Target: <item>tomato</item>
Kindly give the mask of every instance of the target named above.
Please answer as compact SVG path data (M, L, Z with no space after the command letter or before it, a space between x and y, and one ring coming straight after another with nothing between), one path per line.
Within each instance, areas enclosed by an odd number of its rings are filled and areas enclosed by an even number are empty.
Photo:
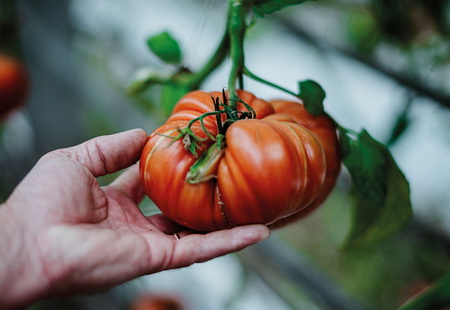
M301 125L295 119L296 114L276 113L277 105L258 98L248 92L238 90L237 96L255 111L256 119L239 119L228 126L225 135L225 147L221 150L213 139L219 132L219 124L226 120L225 115L209 115L204 117L203 122L190 122L205 113L212 113L215 109L213 100L222 96L220 92L208 92L196 91L184 96L175 107L173 113L166 123L151 134L141 156L140 165L141 179L147 194L166 216L184 226L197 231L211 231L246 224L272 224L296 214L320 198L327 175L326 149L312 131ZM192 176L197 177L191 168L198 160L197 156L210 156L209 164L204 166L200 172L204 177L193 182ZM191 145L193 137L196 137L196 152L190 152L186 144ZM236 108L243 114L248 108L240 102ZM191 135L180 136L190 124Z
M9 56L0 55L0 119L4 118L8 114L22 105L27 97L28 89L28 76L26 70L19 60L16 59Z

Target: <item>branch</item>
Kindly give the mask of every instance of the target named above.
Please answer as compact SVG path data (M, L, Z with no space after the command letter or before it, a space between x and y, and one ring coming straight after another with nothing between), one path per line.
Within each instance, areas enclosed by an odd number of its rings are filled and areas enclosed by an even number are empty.
M273 20L284 27L298 38L318 48L330 53L335 53L357 61L385 75L415 92L419 95L433 100L437 103L447 108L450 108L450 95L440 93L433 89L424 85L424 83L407 77L383 66L372 59L367 58L346 49L338 47L329 43L324 40L319 38L293 22L280 17L272 16Z

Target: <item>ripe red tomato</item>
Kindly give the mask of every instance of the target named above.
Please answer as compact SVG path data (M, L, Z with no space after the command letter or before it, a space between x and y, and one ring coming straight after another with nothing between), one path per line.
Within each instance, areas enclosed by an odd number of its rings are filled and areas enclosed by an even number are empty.
M212 138L218 134L218 123L215 115L205 116L202 127L198 121L191 126L192 133L201 141L197 149L198 155L202 155L207 149L216 151L215 161L202 172L211 178L197 184L191 184L186 181L191 167L198 159L186 149L183 139L174 140L180 133L180 129L186 128L191 120L205 113L214 111L213 99L223 95L218 92L209 93L198 91L188 94L177 104L172 115L164 125L151 134L141 156L140 166L141 178L146 192L165 215L182 225L198 231L211 231L240 225L256 223L271 224L298 213L320 197L327 173L326 153L319 139L307 128L298 124L293 115L277 113L272 105L248 92L238 91L237 95L256 112L256 119L247 119L239 120L231 124L225 134L226 147L221 151L215 146ZM237 110L244 112L248 109L240 102Z
M0 119L4 118L8 114L22 105L27 97L28 89L28 75L24 67L19 60L16 59L9 56L0 55Z

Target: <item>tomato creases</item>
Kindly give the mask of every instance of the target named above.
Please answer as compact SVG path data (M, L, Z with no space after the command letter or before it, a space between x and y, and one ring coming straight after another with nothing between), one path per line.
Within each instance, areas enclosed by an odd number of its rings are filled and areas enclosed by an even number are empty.
M325 153L321 144L314 134L306 128L290 122L274 122L278 125L282 124L284 126L289 128L297 140L296 147L303 146L305 154L304 163L307 167L307 178L306 185L307 183L306 193L303 197L303 200L299 201L299 205L296 209L296 211L306 208L321 194L326 176L327 168Z
M311 170L318 174L320 180L325 174L325 165L323 152L317 140L305 129L295 124L286 125L282 123L259 120L244 120L235 123L228 129L226 137L227 147L224 157L219 166L218 177L218 185L227 216L234 225L240 225L254 223L262 223L269 224L283 217L288 216L307 206L308 203L318 195L321 186L313 186L309 183L317 181L309 178ZM319 155L309 153L303 144L312 144ZM310 165L315 165L314 169Z
M335 126L332 120L325 114L317 116L310 114L300 102L277 100L270 102L276 113L272 116L278 119L282 119L284 115L295 120L295 122L305 127L311 131L321 144L325 154L327 169L323 187L318 197L305 209L285 220L276 224L282 226L298 220L308 215L323 203L333 189L340 171L341 165L341 159L339 151L339 144Z
M161 126L150 136L141 156L140 165L141 179L145 191L162 212L168 217L182 225L192 227L192 222L199 225L197 229L207 225L220 225L225 228L222 222L215 224L213 220L216 216L220 221L222 218L218 209L217 196L212 185L208 182L192 185L185 182L186 175L192 165L197 159L185 149L182 140L175 141L167 136L176 137L181 126L186 126L187 122L172 122ZM204 147L198 150L202 151L212 144L199 125L195 124L190 128L198 137L206 139L203 143Z
M196 118L205 113L214 111L214 105L213 100L210 93L205 92L201 91L196 91L189 93L181 98L174 108L172 114L166 122L169 123L176 121L186 121L188 122ZM217 134L217 128L216 117L213 115L204 118L203 122L206 128L213 134Z
M281 122L289 122L298 124L292 117L286 114L281 114L275 113L277 114L272 114L265 117L264 116L264 120L276 121Z

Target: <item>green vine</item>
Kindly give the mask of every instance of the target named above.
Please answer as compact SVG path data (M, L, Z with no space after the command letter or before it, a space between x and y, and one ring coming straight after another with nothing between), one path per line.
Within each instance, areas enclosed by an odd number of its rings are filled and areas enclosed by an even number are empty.
M238 102L240 101L236 94L237 87L243 90L244 86L244 75L256 81L281 90L291 95L299 97L297 94L273 83L267 81L253 74L245 65L244 41L246 33L250 26L247 22L251 17L252 9L259 8L259 5L254 5L259 1L241 0L230 0L229 5L226 26L220 42L213 54L197 72L191 72L188 68L180 67L171 75L158 74L151 70L141 73L131 84L128 89L131 94L136 95L141 93L153 85L169 85L178 87L184 94L200 88L203 83L228 57L231 62L231 66L228 81L229 107L235 111ZM164 55L159 55L162 60L168 58ZM174 39L170 38L172 44ZM160 34L154 37L161 37Z
M288 4L280 6L273 0L266 2L251 0L229 0L227 20L225 30L219 45L211 57L207 60L202 68L196 72L191 72L188 68L182 67L178 68L176 72L169 76L159 75L150 70L131 84L128 90L133 94L140 93L153 85L170 86L171 92L179 89L181 94L198 89L211 73L229 57L231 64L228 81L228 97L223 90L222 98L212 98L215 110L203 114L189 122L186 128L178 129L179 133L175 136L166 136L174 141L182 140L184 146L193 156L198 157L198 149L202 147L205 140L197 136L192 130L193 124L199 122L202 129L211 141L216 142L197 161L193 166L192 170L187 179L190 184L211 179L205 173L203 167L212 161L211 157L216 158L220 152L212 151L212 149L222 150L226 147L225 134L230 125L238 120L256 118L256 114L252 108L237 96L237 88L244 89L244 75L259 82L286 92L291 95L299 97L297 94L257 76L250 71L245 65L244 41L246 33L250 25L246 20L255 20L251 14L253 9L256 15L262 16L260 12L269 13L275 11ZM173 64L175 59L180 62L182 58L179 47L174 39L168 33L164 32L151 38L147 42L151 42L150 49L164 61ZM218 134L214 136L207 130L204 124L204 119L209 116L215 116ZM172 46L174 50L168 51L165 55L160 46ZM241 111L237 109L238 103L242 103L248 111ZM226 119L222 123L222 117L225 113ZM169 105L175 105L172 101Z

